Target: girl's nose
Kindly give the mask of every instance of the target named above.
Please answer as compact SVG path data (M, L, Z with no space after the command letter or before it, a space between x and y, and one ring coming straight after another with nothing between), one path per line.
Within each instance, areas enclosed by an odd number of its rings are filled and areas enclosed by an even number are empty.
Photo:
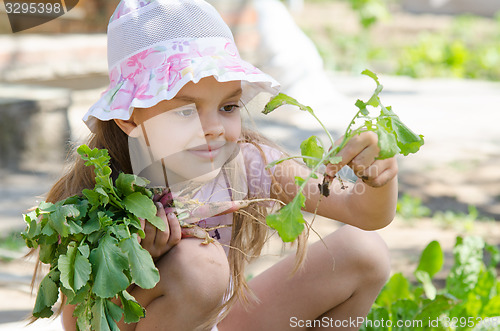
M204 133L205 138L211 137L216 138L221 136L225 133L225 129L220 117L217 113L217 112L214 114L210 114L201 118L202 126Z

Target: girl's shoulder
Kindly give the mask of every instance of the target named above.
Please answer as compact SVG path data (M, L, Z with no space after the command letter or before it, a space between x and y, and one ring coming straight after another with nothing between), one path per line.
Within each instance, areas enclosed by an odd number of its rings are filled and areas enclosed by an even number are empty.
M267 164L283 157L283 153L279 149L263 143L242 143L240 146L241 153L243 157L248 189L249 198L266 198L270 197L270 191L272 183L272 178L274 174L274 167L266 169Z
M247 168L264 168L269 163L279 159L283 157L284 153L280 149L261 142L255 143L243 142L245 143L240 143L240 149L244 158L245 164ZM274 170L273 168L270 170Z

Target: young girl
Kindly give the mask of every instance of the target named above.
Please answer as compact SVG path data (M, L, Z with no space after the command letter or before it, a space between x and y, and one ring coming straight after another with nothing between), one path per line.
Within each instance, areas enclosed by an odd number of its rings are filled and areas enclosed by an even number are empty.
M88 146L108 149L114 176L121 172L146 175L156 186L168 186L177 197L187 193L206 202L244 198L267 197L289 202L298 191L293 178L308 175L308 168L294 161L286 161L268 170L266 164L284 155L273 143L250 130L242 127L241 108L257 107L256 97L265 92L268 97L277 93L278 83L240 58L229 29L214 9L202 0L122 0L111 18L108 29L108 57L110 72L110 87L83 118L92 131ZM344 329L358 329L388 276L389 260L386 246L376 233L368 231L379 229L390 223L394 215L397 195L397 165L394 159L376 160L379 151L376 134L364 133L352 139L341 152L342 164L327 165L327 173L333 176L342 166L349 165L360 179L344 191L336 181L332 184L330 197L322 197L317 210L318 214L347 224L305 250L303 235L299 239L299 252L305 259L295 273L296 257L290 256L246 283L244 269L246 262L259 255L268 235L265 218L269 206L255 204L237 213L207 218L199 224L213 229L210 234L216 241L207 245L197 238L185 238L175 214L162 203L162 197L155 197L158 213L168 226L163 233L144 220L145 237L140 243L153 257L160 274L160 282L151 290L132 286L128 290L147 311L146 317L135 324L119 323L120 330L261 330L316 329L341 325ZM50 191L47 200L54 202L93 187L92 171L78 159ZM314 212L319 202L318 179L306 187L306 211ZM63 323L66 330L76 330L73 305L64 305Z

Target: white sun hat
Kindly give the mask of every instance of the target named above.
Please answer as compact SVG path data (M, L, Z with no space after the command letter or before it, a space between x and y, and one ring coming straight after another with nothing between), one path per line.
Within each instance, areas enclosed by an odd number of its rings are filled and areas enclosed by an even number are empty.
M196 82L205 77L213 76L220 82L241 81L243 93L241 100L245 105L262 91L272 95L278 94L279 85L274 79L247 62L241 59L230 30L217 11L209 4L202 0L122 0L111 17L108 27L108 64L110 83L107 89L85 115L83 119L89 128L94 131L96 120L129 119L134 108L150 108L161 101L172 99L187 82Z

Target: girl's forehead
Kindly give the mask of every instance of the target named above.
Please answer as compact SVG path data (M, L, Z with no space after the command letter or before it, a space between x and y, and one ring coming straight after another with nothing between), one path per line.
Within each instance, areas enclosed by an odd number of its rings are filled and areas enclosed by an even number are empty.
M212 76L201 79L199 82L195 83L191 81L184 85L173 99L207 99L220 98L225 99L235 97L240 97L242 93L241 81L237 80L236 81L220 82Z

